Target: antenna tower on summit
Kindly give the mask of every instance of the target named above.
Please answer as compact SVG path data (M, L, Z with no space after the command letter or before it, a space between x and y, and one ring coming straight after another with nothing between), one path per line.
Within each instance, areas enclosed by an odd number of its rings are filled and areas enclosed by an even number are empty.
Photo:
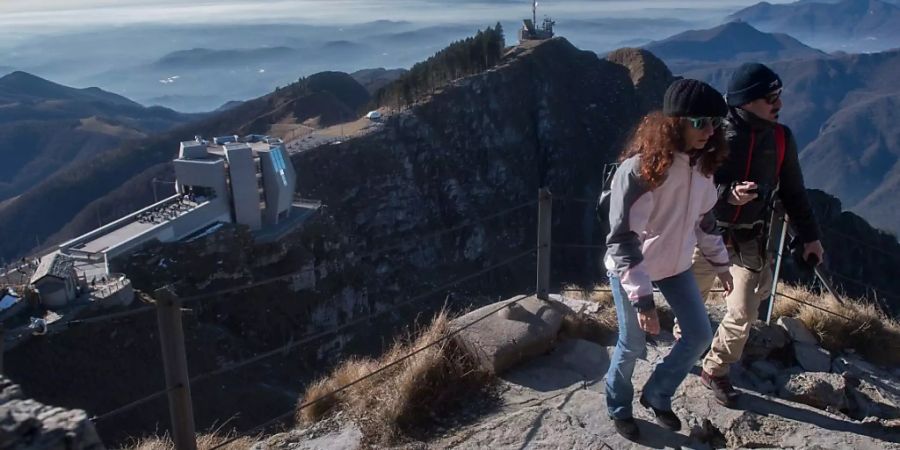
M532 19L524 19L524 23L522 28L519 32L519 36L520 44L530 41L539 41L549 39L554 36L553 27L556 23L548 17L545 18L540 28L537 27L537 8L538 4L537 0L532 0Z

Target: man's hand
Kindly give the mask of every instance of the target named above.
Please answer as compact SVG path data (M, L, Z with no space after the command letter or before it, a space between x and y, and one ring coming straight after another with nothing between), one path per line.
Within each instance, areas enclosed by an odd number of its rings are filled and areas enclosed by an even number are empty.
M726 295L728 295L733 291L734 285L733 278L729 271L725 271L717 274L717 276L721 283L724 289Z
M651 335L657 335L660 331L660 326L656 308L654 308L644 312L638 311L637 314L640 328Z
M824 254L824 249L820 241L816 240L811 242L805 243L804 246L803 258L805 261L809 261L809 255L815 255L817 259L816 262L816 267L823 262Z
M728 203L737 206L743 205L757 198L758 194L755 192L750 192L757 189L757 183L749 181L745 181L734 185L729 194Z

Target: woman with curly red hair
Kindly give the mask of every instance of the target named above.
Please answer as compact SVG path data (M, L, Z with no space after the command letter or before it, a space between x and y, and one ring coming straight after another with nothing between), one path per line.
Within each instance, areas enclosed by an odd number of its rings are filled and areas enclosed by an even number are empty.
M609 215L611 228L605 265L608 270L617 312L619 335L606 379L606 395L608 411L618 432L629 439L638 438L639 430L632 416L633 386L631 381L636 359L646 352L645 333L658 334L660 327L653 296L654 283L672 308L683 332L668 355L657 365L642 391L640 403L651 410L660 424L674 431L680 430L681 422L671 409L671 398L694 364L710 344L712 332L703 300L691 271L693 250L696 246L715 268L726 289L731 290L730 260L721 236L714 233L716 226L712 210L718 198L712 175L729 153L720 124L728 108L721 94L707 84L697 80L683 79L672 84L665 93L663 110L644 117L623 154L612 184Z

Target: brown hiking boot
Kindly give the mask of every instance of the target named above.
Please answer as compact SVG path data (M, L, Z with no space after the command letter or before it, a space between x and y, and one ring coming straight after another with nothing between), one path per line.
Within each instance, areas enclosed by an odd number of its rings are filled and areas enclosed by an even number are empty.
M728 376L714 376L703 370L701 372L701 383L713 392L714 398L717 402L723 406L730 408L736 405L739 394L732 385Z

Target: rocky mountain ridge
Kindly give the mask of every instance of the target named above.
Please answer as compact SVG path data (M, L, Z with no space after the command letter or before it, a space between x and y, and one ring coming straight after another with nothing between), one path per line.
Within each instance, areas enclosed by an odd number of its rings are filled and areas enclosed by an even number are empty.
M758 30L746 22L732 21L707 30L690 30L659 41L649 43L643 47L663 60L672 71L680 73L711 65L736 64L747 61L771 62L781 60L819 58L827 55L823 52L813 48L784 33L766 33Z
M900 45L900 7L896 3L879 0L843 0L830 2L808 1L800 1L784 4L774 4L767 2L761 2L741 10L729 16L729 20L744 20L765 31L787 33L800 39L830 50L857 52L881 51L896 48Z
M165 108L146 108L124 97L96 88L76 89L60 85L24 72L13 72L0 78L0 202L26 193L45 179L72 164L93 158L116 148L128 139L140 139L192 120L194 116L182 114Z

